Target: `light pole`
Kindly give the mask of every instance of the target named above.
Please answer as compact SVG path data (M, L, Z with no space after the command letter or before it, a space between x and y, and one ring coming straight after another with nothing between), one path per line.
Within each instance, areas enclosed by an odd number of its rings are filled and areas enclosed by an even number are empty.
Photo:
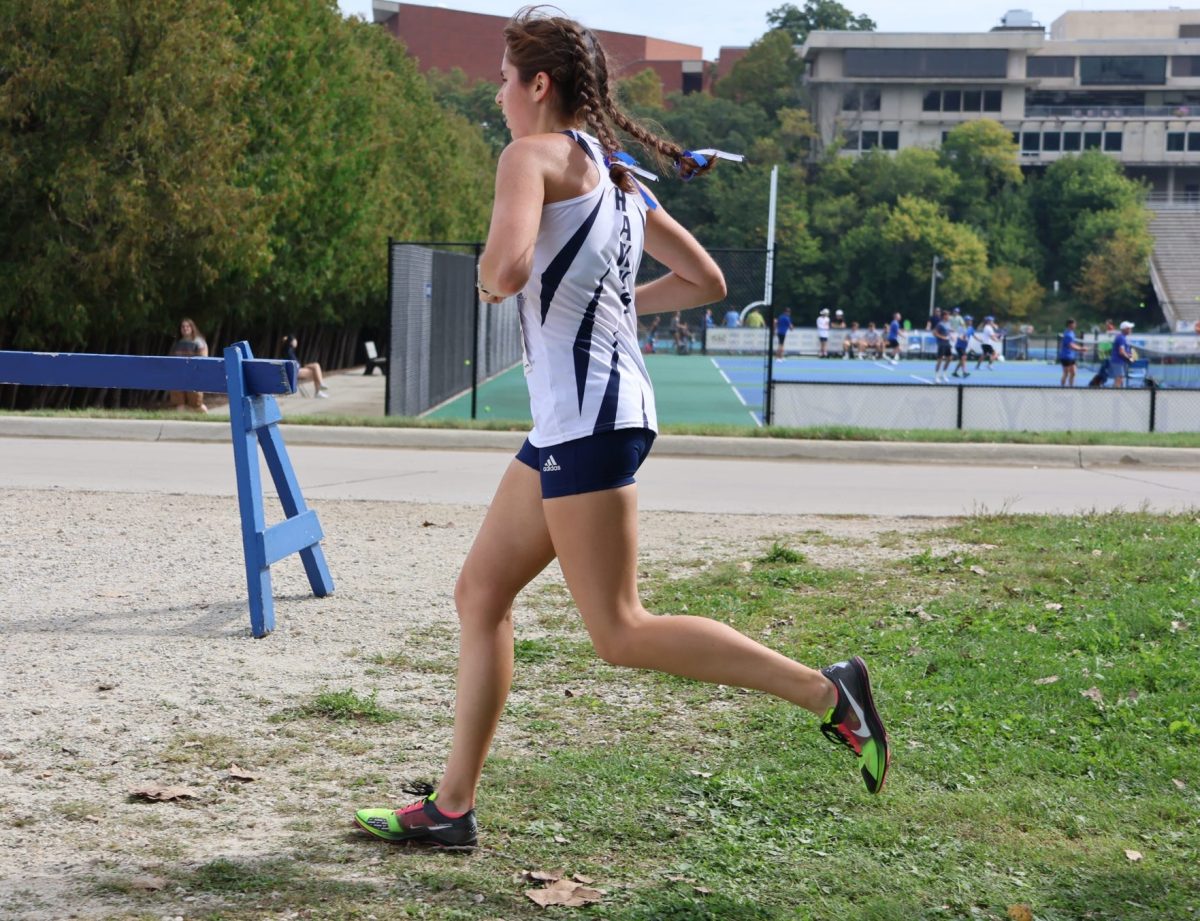
M935 314L936 291L937 281L944 277L938 268L940 261L938 254L932 257L931 281L929 315L931 319Z

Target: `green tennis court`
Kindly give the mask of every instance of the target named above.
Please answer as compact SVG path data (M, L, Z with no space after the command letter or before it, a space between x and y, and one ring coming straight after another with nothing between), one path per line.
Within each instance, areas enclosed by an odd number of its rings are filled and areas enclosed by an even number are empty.
M702 355L657 354L644 356L655 388L658 416L660 424L683 423L717 423L756 426L762 406L744 404L735 389L710 357ZM531 421L526 386L521 366L516 366L479 386L477 399L477 418ZM470 419L471 394L467 392L427 413L426 419Z

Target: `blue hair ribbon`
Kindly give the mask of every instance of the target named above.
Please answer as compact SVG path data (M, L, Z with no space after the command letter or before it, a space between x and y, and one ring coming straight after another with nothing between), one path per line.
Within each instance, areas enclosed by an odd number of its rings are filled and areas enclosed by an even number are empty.
M658 177L654 174L641 168L633 157L624 151L615 151L605 157L605 166L611 168L614 159L638 176L650 181L657 181ZM658 206L656 201L634 180L649 210L656 210Z
M694 151L685 150L675 162L675 166L682 180L686 182L693 180L707 165L710 159L722 159L734 162L743 162L745 158L740 154L731 153L711 148L707 148ZM685 176L682 171L683 159L690 159L694 162L696 169Z

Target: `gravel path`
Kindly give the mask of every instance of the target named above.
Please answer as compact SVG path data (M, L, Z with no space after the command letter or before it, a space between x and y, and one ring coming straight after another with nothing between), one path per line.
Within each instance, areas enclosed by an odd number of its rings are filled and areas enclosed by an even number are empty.
M370 741L352 726L328 740L268 719L300 705L322 690L378 687L379 703L407 716L387 731L401 735L394 754L371 763L402 778L436 774L449 737L449 719L418 725L423 713L449 714L454 690L451 662L430 665L429 637L442 638L450 651L456 627L451 595L456 573L484 511L478 507L325 500L316 506L327 534L326 552L337 589L328 599L314 599L295 556L273 567L278 629L262 641L249 637L236 502L197 497L0 489L0 598L0 919L110 918L139 910L132 895L103 889L104 879L145 880L221 857L287 855L295 833L281 817L312 816L315 828L340 827L349 816L345 778L365 773ZM915 536L942 523L928 519L830 518L643 513L641 524L645 565L689 567L758 555L771 541L813 530L849 540L803 548L813 561L865 566L885 554L872 539L889 530ZM196 797L176 804L131 801L128 790L146 784L187 785ZM362 674L369 654L410 655L421 667L369 679ZM229 778L234 761L260 778L247 784ZM554 565L534 585L548 586L562 581ZM539 628L518 609L518 634Z

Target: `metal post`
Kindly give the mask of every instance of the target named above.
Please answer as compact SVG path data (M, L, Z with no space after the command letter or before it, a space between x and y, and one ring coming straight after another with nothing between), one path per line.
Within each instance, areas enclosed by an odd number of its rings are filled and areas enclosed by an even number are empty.
M394 313L393 292L394 266L394 254L395 242L393 237L389 235L387 243L387 285L385 301L387 305L387 354L392 364L391 371L395 372L396 358L392 357ZM385 416L391 416L391 380L385 373Z
M1157 386L1148 387L1150 391L1149 431L1151 433L1155 432L1156 426L1156 402Z
M937 281L941 276L938 267L940 261L939 256L934 255L932 259L931 280L930 296L929 315L932 319L934 315L936 298L936 287Z
M764 289L764 300L768 311L767 328L767 351L766 378L764 391L764 426L770 426L772 417L773 350L775 313L773 303L773 282L775 247L775 235L778 181L778 165L772 168L770 184L766 265Z
M479 382L479 376L478 363L479 359L480 315L480 302L479 291L473 288L472 291L474 300L473 317L472 370L471 406L471 420L477 419L477 394ZM480 243L475 243L473 247L475 267L475 278L478 278L479 263L482 247Z

